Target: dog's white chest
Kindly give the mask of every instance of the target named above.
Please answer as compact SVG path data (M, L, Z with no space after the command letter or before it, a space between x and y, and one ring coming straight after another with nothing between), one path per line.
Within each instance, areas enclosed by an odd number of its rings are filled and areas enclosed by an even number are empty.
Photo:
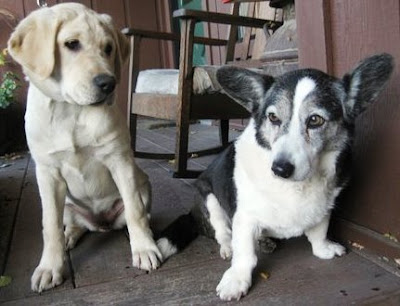
M234 177L237 189L237 212L245 214L261 227L267 229L270 236L278 238L287 238L302 235L304 231L321 221L329 212L333 205L334 199L337 194L333 186L331 177L315 176L303 182L290 181L274 176L271 170L271 159L268 151L258 146L252 138L243 138L236 142L236 155Z

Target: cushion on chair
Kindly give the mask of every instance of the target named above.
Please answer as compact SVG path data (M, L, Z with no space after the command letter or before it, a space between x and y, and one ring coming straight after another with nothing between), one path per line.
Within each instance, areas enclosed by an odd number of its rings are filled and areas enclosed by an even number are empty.
M179 69L150 69L148 70L140 71L138 77L135 92L138 93L178 94L178 87ZM193 81L193 90L195 94L201 94L219 91L220 87L215 78L215 74L218 67L208 66L204 66L200 67L195 67Z

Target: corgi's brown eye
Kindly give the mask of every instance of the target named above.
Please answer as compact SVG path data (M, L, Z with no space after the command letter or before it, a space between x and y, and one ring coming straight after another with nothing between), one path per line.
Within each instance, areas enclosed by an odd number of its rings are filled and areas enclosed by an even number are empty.
M280 125L281 121L280 120L276 115L275 113L268 113L268 118L272 124L276 125Z
M311 129L320 127L321 126L325 123L325 119L320 116L316 115L313 115L309 117L307 121L307 128Z
M72 51L78 51L81 47L81 45L79 41L80 40L74 39L67 41L63 44L67 47L65 48L67 48Z
M113 48L111 44L107 44L105 47L104 51L107 56L110 56L112 52Z

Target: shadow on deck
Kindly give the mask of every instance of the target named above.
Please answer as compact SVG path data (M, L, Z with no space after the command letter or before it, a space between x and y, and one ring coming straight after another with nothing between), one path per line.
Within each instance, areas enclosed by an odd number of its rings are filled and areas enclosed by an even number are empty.
M34 163L27 154L16 160L0 160L0 164L11 164L0 169L0 274L12 277L9 286L0 287L0 304L11 305L80 305L84 304L107 305L115 304L122 305L172 304L176 305L197 304L214 305L222 303L215 294L215 288L229 264L220 258L217 243L201 236L181 253L171 258L158 270L148 274L131 267L130 247L125 231L117 231L105 233L91 233L84 236L75 249L67 253L65 281L61 286L40 295L30 292L30 277L39 260L42 248L41 225L41 210L34 172ZM382 268L350 251L346 256L327 261L314 257L306 239L301 238L280 242L273 254L259 256L259 262L253 277L253 287L241 303L248 305L319 305L376 304L400 304L400 279ZM161 230L179 215L188 212L193 204L191 180L172 179L169 174L171 167L169 161L137 160L137 163L149 174L153 188L152 228L156 231ZM172 150L174 130L171 126L154 130L140 129L139 134L139 149ZM218 141L218 131L216 127L193 125L191 130L192 148L197 149ZM191 168L204 169L213 157L190 159ZM268 280L262 277L262 272L270 274Z

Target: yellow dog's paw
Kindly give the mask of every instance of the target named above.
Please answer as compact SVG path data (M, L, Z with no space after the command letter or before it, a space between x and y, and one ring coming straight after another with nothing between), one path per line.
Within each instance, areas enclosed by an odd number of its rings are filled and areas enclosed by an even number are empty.
M132 250L132 263L134 267L144 270L149 271L157 269L163 261L163 257L160 251L155 243L151 237L147 239L141 239L142 241L135 240L131 248Z
M38 266L35 270L32 276L31 281L31 288L33 291L41 293L42 291L47 290L59 285L63 282L63 268L47 268Z

